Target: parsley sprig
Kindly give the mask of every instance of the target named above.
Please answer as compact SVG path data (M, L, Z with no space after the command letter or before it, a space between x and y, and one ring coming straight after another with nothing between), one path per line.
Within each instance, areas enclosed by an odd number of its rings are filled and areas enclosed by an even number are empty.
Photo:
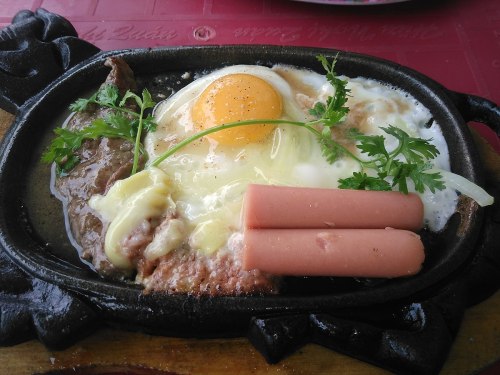
M320 102L316 102L313 108L308 112L317 117L317 120L310 122L310 125L317 123L321 124L330 129L344 119L350 110L346 105L350 89L347 88L347 80L339 79L335 71L336 58L330 63L325 56L320 55L316 57L326 71L326 78L335 90L333 96L328 97L326 104Z
M394 150L388 151L385 145L386 138L382 135L374 135L370 136L362 134L357 131L352 131L350 136L358 142L357 147L360 151L370 157L367 161L358 159L362 168L362 172L354 172L352 177L339 180L339 187L348 189L381 190L391 190L395 188L404 193L408 194L408 180L413 181L416 191L423 193L427 187L432 192L444 189L445 185L439 172L430 171L433 167L430 161L436 157L439 153L438 149L427 140L419 138L411 137L403 130L392 125L388 127L380 127L384 132L394 137L398 143ZM370 176L364 172L368 169L375 172L376 176Z
M347 87L347 80L340 79L335 72L336 58L330 63L322 54L316 57L326 71L326 79L334 89L334 95L327 98L326 105L321 102L316 102L313 108L309 110L309 113L318 119L310 122L306 125L310 128L318 124L323 126L321 132L316 134L319 143L324 157L331 164L345 154L355 157L348 150L335 141L332 132L333 128L341 122L349 112L349 108L346 105L350 91Z
M80 162L77 151L85 140L96 139L101 137L118 138L127 140L134 144L134 156L132 174L137 172L140 156L143 152L141 141L142 131L156 131L156 124L150 113L144 118L145 111L155 105L148 90L144 89L141 97L128 90L121 99L118 87L108 84L103 86L89 98L80 98L70 105L70 110L74 112L83 112L89 110L94 106L98 106L111 109L104 117L93 120L91 124L79 130L71 130L59 127L54 130L56 136L42 156L42 161L48 163L55 162L58 174L62 175L66 174ZM129 106L130 100L138 107L138 112Z

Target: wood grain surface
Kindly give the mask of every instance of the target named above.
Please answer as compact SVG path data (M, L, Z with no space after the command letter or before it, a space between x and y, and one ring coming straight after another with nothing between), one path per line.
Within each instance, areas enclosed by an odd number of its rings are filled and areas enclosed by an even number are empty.
M152 373L181 374L221 374L317 374L380 375L389 373L371 365L310 343L277 365L269 365L245 338L229 339L187 339L153 336L140 333L120 331L109 328L103 328L69 348L61 351L50 351L37 341L33 340L10 347L0 348L0 374L43 374L49 372L53 374L148 374ZM461 375L476 374L485 369L491 368L487 372L493 375L500 367L489 367L500 359L500 291L487 300L476 306L469 308L466 312L459 332L442 371L446 375ZM478 137L481 150L488 161L487 167L492 173L497 172L500 164L499 156ZM0 109L0 140L14 119L12 115ZM154 369L153 373L146 369Z

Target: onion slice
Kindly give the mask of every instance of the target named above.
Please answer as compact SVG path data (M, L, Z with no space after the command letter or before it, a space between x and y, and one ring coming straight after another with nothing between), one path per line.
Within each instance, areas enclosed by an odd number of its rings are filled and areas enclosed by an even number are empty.
M445 184L445 185L458 191L462 194L467 196L474 200L482 207L494 204L494 197L489 194L482 188L474 183L463 177L457 174L447 171L439 169L432 169L427 172L439 172L441 175Z

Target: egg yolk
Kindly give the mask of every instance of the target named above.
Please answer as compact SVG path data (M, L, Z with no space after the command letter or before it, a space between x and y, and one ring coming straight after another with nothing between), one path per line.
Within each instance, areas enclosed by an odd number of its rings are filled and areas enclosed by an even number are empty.
M231 74L219 78L210 84L202 93L192 108L192 116L195 126L201 130L228 123L247 120L272 119L277 119L281 117L283 105L281 95L266 81L258 77L248 74ZM223 145L242 145L263 140L273 131L274 125L262 123L262 124L239 126L212 133L208 137Z

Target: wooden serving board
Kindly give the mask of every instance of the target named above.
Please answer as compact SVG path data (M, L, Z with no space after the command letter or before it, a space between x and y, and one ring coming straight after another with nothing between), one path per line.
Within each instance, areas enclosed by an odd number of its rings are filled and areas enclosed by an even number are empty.
M388 372L368 364L310 343L276 365L269 365L260 354L245 338L227 339L191 339L154 336L133 332L118 331L105 326L101 329L63 351L51 351L35 340L9 347L0 348L0 374L130 374L221 374L332 374L365 375L389 374ZM466 310L462 325L441 373L448 375L464 375L481 372L492 375L500 372L500 291L487 300ZM500 182L500 156L494 151L480 137L476 137L489 174L496 174ZM1 140L15 117L0 109L0 138Z

